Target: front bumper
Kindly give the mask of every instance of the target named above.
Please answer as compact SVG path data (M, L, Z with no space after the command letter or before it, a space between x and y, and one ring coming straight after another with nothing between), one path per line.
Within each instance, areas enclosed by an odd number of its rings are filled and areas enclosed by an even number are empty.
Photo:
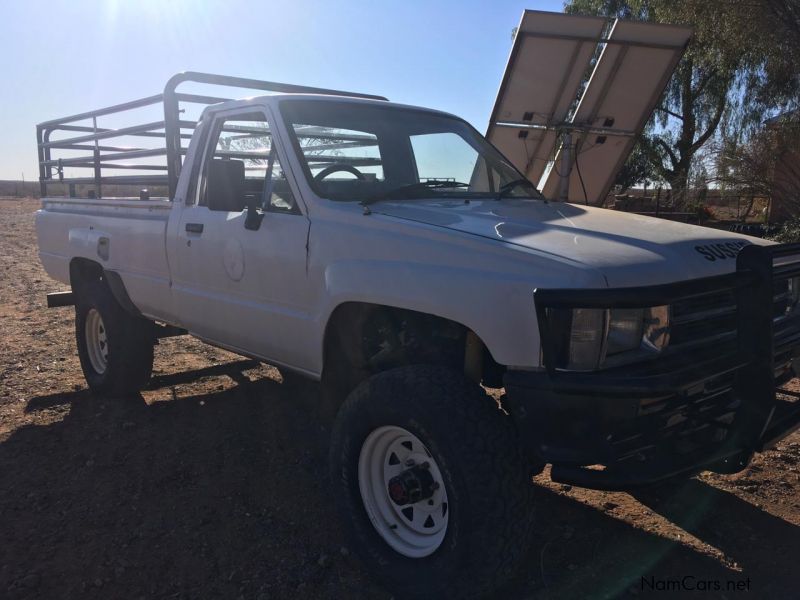
M505 377L506 405L520 428L525 450L532 459L552 464L552 480L596 489L627 489L705 470L733 473L745 467L754 452L763 450L800 427L800 394L777 387L792 377L792 363L800 348L800 316L773 323L773 280L800 276L800 260L780 263L787 256L800 254L800 245L747 246L739 254L736 273L665 286L611 290L538 290L535 294L546 367L540 371L508 371ZM546 308L585 308L664 304L717 291L726 287L736 292L736 339L724 346L696 348L693 352L668 355L647 363L588 373L565 372L554 368L550 361Z

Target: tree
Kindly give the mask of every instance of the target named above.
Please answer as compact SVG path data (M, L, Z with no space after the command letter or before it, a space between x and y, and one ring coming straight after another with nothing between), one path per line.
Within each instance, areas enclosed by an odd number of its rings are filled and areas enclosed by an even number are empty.
M762 98L767 104L782 101L790 109L797 110L800 106L800 42L800 0L763 0L766 7L758 38L767 57L765 61Z
M750 198L748 214L756 196L767 197L779 203L775 217L800 216L800 115L788 114L782 117L771 120L768 124L748 137L747 141L720 140L711 147L716 160L716 183Z
M765 0L765 4L774 21L781 28L776 33L785 39L788 43L794 47L795 51L800 50L800 3L796 0Z
M663 98L640 139L631 161L641 161L641 155L645 155L655 177L664 179L678 193L686 189L693 163L704 145L718 136L734 140L745 140L770 113L795 101L800 79L796 65L775 43L780 20L780 31L786 31L798 24L797 0L708 1L704 0L570 0L565 7L567 13L593 14L639 20L692 25L694 29L693 39L667 87Z
M614 183L624 192L639 183L646 182L652 182L659 183L663 180L653 171L648 154L644 150L642 144L637 144L632 150L627 160L623 165Z

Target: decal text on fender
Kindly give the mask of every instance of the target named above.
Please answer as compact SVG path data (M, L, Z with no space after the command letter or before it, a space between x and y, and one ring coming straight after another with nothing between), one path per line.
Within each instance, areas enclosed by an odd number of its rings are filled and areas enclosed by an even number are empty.
M750 244L750 241L740 240L725 242L712 244L698 245L693 248L706 259L710 261L723 260L730 258L735 258L740 250L745 246Z

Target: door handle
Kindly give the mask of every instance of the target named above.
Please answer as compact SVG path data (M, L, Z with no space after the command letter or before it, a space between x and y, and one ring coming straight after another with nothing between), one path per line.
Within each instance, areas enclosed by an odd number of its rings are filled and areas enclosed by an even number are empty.
M201 234L204 229L204 225L201 223L186 223L185 228L186 232L193 233Z

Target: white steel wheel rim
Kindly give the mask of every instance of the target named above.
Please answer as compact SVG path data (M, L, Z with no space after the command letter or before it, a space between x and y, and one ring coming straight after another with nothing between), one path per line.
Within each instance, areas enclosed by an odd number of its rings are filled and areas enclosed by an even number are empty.
M391 548L406 557L419 558L428 556L437 550L442 543L446 534L449 515L449 508L446 490L440 470L428 449L415 435L398 426L382 426L371 432L362 445L358 463L358 478L361 497L370 520L377 532ZM427 462L432 478L438 486L431 497L412 504L398 506L389 495L388 486L390 480L407 469L412 460L414 465Z
M105 372L108 366L108 351L107 332L100 313L92 307L87 314L85 321L85 335L88 357L94 371L101 375Z

